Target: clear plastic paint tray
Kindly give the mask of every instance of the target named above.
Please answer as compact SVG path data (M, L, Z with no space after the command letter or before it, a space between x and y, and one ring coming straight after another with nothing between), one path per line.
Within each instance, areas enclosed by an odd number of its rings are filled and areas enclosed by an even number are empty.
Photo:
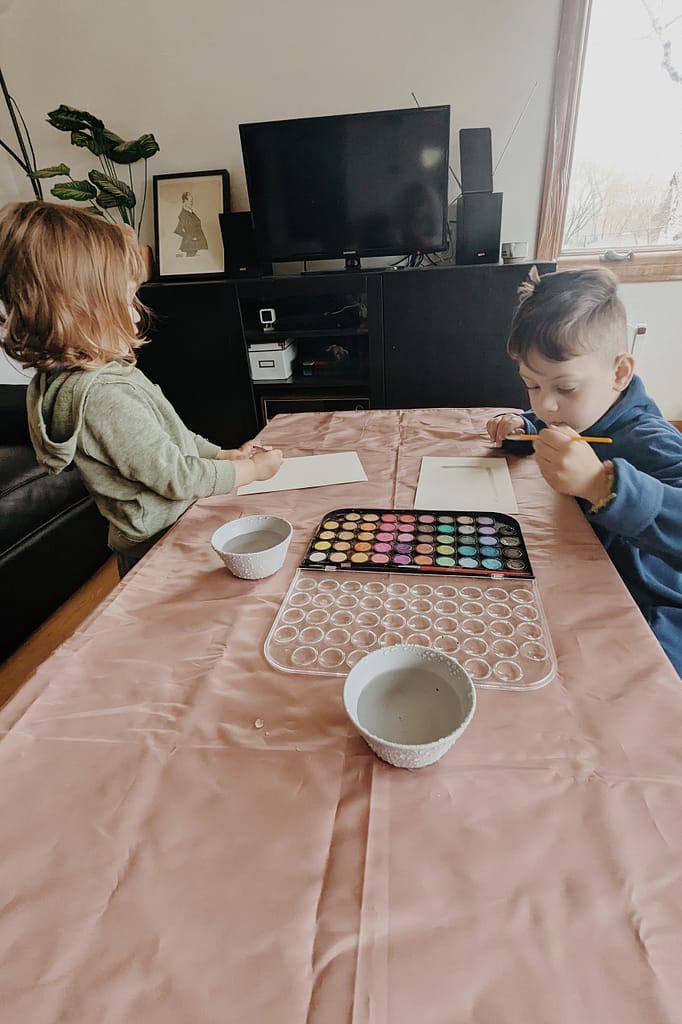
M365 655L379 647L403 643L434 647L454 657L465 669L477 686L510 690L537 689L551 680L557 671L556 658L535 580L431 576L400 575L393 572L329 571L298 569L265 641L265 656L272 666L285 672L344 677L352 666Z

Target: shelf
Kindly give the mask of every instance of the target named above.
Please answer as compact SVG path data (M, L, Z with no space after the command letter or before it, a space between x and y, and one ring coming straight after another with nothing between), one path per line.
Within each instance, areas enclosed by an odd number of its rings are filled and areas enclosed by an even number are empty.
M258 330L244 330L244 336L248 342L264 343L270 341L282 341L288 338L325 338L354 337L367 335L368 330L367 325L353 328L334 328L307 330L303 329L277 330L266 332Z
M304 376L297 373L284 380L253 380L254 390L270 390L274 388L327 391L338 389L361 389L368 392L369 386L367 378L353 377L339 374Z
M289 338L295 347L291 369L292 376L285 380L252 380L251 387L262 425L279 412L366 408L383 400L383 365L381 275L370 276L361 272L348 274L287 276L238 283L235 292L244 346L248 349L257 344L277 350ZM265 330L262 321L263 309L274 309L276 317L272 330ZM314 364L314 373L309 376L303 374L303 367ZM246 353L249 363L253 365L253 354ZM283 358L275 362L282 369Z

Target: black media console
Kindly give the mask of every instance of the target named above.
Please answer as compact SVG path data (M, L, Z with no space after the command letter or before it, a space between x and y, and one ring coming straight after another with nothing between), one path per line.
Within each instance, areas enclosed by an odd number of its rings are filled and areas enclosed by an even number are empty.
M150 342L139 351L139 366L163 389L189 427L225 447L233 447L254 434L276 413L334 409L498 406L525 407L528 398L513 364L506 354L505 343L518 289L532 264L451 266L372 272L363 271L185 283L149 283L142 288L142 300L155 313ZM251 381L248 345L294 339L296 356L286 381ZM275 310L275 323L262 323L261 310ZM538 263L541 274L555 270L554 263Z

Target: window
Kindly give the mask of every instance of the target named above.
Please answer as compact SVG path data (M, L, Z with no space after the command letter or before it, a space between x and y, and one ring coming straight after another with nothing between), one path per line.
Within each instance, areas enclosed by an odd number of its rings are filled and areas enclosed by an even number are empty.
M564 0L555 78L555 93L537 245L538 259L558 259L559 269L599 264L609 252L605 265L627 281L682 279L682 16L679 0Z

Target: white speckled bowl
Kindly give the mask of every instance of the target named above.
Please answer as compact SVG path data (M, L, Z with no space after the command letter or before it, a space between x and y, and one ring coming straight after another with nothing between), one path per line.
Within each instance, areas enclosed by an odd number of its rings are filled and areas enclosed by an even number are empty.
M210 544L233 575L240 578L253 580L264 578L273 574L281 568L284 562L293 533L292 525L285 519L268 515L253 515L239 518L224 524L213 533Z
M344 704L349 717L371 748L380 758L397 767L417 768L429 765L440 759L459 737L471 720L476 706L476 692L470 677L458 663L448 655L427 647L405 644L376 650L359 661L348 674L344 687Z

